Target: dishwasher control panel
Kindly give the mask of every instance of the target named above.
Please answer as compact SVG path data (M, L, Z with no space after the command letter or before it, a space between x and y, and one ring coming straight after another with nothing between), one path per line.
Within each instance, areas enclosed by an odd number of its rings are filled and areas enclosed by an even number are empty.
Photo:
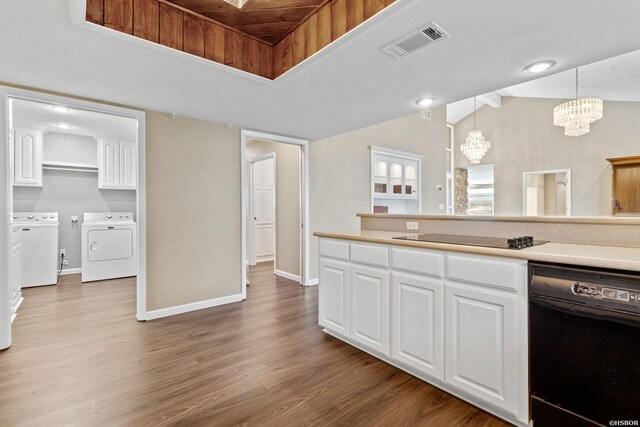
M609 288L588 283L576 282L571 286L572 294L581 296L599 298L599 299L617 301L617 302L636 303L640 304L640 293L634 293L623 289Z

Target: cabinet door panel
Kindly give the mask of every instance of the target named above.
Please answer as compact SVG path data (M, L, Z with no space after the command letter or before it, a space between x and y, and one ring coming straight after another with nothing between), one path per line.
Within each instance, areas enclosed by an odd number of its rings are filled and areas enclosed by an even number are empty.
M120 182L119 165L119 158L120 152L119 145L119 141L106 139L100 139L99 164L99 188L118 188Z
M136 189L137 185L137 152L136 154L137 147L135 142L127 141L120 141L119 158L119 187L125 189Z
M515 412L517 379L516 375L517 343L515 336L515 296L509 294L461 285L446 283L446 382L483 400L511 412Z
M345 336L349 336L350 295L349 291L350 269L350 265L346 262L321 258L320 260L319 279L319 324L326 328L339 333Z
M392 335L393 339L392 350L392 357L442 381L444 380L444 325L443 310L444 298L443 283L428 281L424 277L394 272L392 278Z
M351 265L351 272L351 338L364 345L385 354L389 354L389 294L388 290L389 278L387 270L357 265Z
M25 186L42 186L42 131L38 130L23 128L14 128L14 147L13 151L14 157L14 185Z

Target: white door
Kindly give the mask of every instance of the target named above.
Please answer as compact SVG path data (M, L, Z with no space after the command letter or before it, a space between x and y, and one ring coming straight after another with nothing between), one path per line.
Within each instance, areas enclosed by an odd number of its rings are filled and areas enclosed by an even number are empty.
M517 378L516 373L517 353L515 303L516 295L470 286L447 283L446 288L445 374L446 382L484 401L513 413L516 407Z
M99 188L118 188L120 184L120 173L119 168L120 146L119 141L108 139L100 139L99 146L99 161L98 165L99 179Z
M137 148L136 143L131 141L120 141L119 148L119 187L123 189L136 189L137 185L137 155L136 157Z
M13 181L14 185L23 186L42 186L42 131L38 130L16 127L14 130L14 147L13 151L14 157L14 172Z
M321 258L319 264L319 324L324 327L347 337L349 336L349 311L350 307L349 302L350 294L349 289L350 267L348 262Z
M275 167L274 157L269 158L252 163L252 199L253 221L253 245L254 255L253 259L257 262L271 260L274 258L275 250Z
M414 368L439 380L444 381L444 283L427 280L422 276L394 272L392 276L392 300L391 317L393 342L392 347L392 357Z
M350 314L351 338L363 345L382 353L389 355L389 275L387 270L357 265L351 265L350 291L351 307Z

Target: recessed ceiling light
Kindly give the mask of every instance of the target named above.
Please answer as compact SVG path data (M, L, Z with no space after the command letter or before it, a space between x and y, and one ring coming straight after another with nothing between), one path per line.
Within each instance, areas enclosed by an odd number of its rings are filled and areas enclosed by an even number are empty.
M56 124L55 126L61 129L66 129L66 130L74 128L72 127L74 126L64 123L59 123L61 124Z
M223 0L226 2L240 9L246 4L248 0Z
M420 99L415 102L417 106L425 107L429 106L435 103L437 99L433 98L422 98L424 99Z
M71 109L68 108L63 106L53 106L50 108L57 112L63 113L67 113L71 112Z
M556 61L550 60L542 60L544 61L539 61L526 66L523 70L524 73L530 73L534 74L543 72L551 68L556 65Z

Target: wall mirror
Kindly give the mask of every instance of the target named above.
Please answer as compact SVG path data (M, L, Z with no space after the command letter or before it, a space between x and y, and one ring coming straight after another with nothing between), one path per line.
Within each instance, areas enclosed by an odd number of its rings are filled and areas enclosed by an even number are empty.
M571 216L571 170L566 169L564 170L525 172L523 175L523 212L528 216Z
M466 173L476 167L460 149L472 130L480 130L491 146L481 159L479 164L492 164L494 176L493 214L501 216L541 215L584 216L640 215L640 205L640 186L639 159L640 152L640 50L579 67L578 98L596 98L602 100L602 117L590 123L581 136L565 135L566 127L554 125L554 108L576 98L576 69L556 71L560 64L525 83L477 96L475 110L473 97L447 105L447 121L453 136L454 176L461 180ZM460 194L462 186L459 182L451 196L456 203L454 214L475 214L489 211L487 205L474 204L471 209L464 209L464 193ZM567 187L557 183L565 180L555 172L556 185L551 185L553 178L544 171L567 171ZM532 182L529 186L523 180L523 176ZM613 172L616 167L621 171L616 176ZM555 204L551 203L554 192L555 187ZM630 158L636 163L629 166ZM564 190L565 198L560 197Z

